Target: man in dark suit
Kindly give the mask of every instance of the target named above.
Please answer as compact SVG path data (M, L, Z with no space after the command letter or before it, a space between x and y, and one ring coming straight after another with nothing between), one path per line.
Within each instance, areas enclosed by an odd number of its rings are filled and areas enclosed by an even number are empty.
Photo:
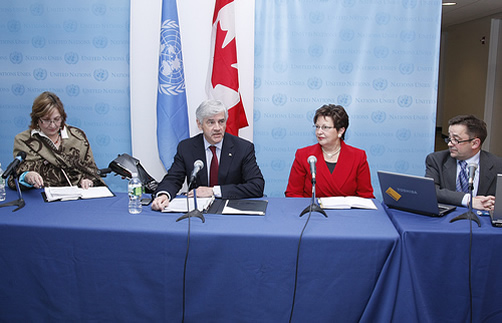
M228 113L222 102L215 100L208 100L201 103L196 112L197 126L203 133L180 142L172 165L160 183L155 193L155 198L152 204L152 209L161 210L169 205L169 201L174 198L183 185L185 178L189 177L194 167L195 161L200 160L204 162L204 166L198 173L194 181L197 197L214 197L228 199L236 199L258 197L263 196L264 184L264 179L256 161L254 146L251 142L232 135L225 132ZM193 196L193 190L188 195ZM214 175L211 179L211 170Z
M496 156L481 149L482 144L487 136L486 123L472 115L460 115L449 120L448 137L446 141L450 149L429 154L426 159L426 176L434 179L438 198L438 202L462 206L467 206L470 198L466 184L462 184L469 176L464 165L479 165L474 173L473 194L473 208L481 210L492 210L494 206L497 174L502 172L502 158Z

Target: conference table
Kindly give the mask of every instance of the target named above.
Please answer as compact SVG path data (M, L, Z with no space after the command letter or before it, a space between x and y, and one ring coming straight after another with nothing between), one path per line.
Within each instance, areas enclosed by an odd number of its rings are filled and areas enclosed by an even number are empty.
M466 208L461 207L441 218L432 217L391 209L384 206L401 237L401 260L398 289L392 322L471 322L471 302L469 286L469 266L470 232L471 220L460 220L450 223L450 220L467 211ZM471 260L472 322L502 322L502 228L492 227L489 216L479 216L481 227L472 221L472 256Z
M206 213L204 224L198 217L176 221L182 214L154 212L147 206L136 216L127 212L127 194L118 193L110 198L44 203L39 189L22 192L27 206L13 213L13 207L0 208L0 322L182 322L289 322L316 322L391 322L397 295L401 256L399 235L382 205L375 199L378 210L327 210L327 218L316 212L299 217L300 212L311 203L309 198L269 198L266 216L220 215ZM16 192L8 190L7 201L17 198ZM299 237L307 222L300 244Z

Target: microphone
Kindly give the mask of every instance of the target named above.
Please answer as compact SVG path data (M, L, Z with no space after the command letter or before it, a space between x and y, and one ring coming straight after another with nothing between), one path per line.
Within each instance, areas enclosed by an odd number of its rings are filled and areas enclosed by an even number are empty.
M195 179L196 176L198 172L202 169L204 165L203 161L199 160L196 160L194 163L194 167L190 176L189 184L189 188L190 187Z
M105 168L103 169L99 169L97 170L97 174L101 177L106 177L107 175L108 174L112 172L112 169L110 168Z
M2 175L2 178L7 179L9 175L11 175L22 161L26 158L26 152L22 151L20 151L15 158L8 166L7 168Z
M310 166L310 170L312 175L312 181L315 182L316 174L316 166L317 158L314 156L312 155L308 157L308 160L307 160Z
M469 182L468 180L469 186L472 190L473 188L475 174L475 172L478 166L476 163L470 163L469 165L468 163L469 178Z

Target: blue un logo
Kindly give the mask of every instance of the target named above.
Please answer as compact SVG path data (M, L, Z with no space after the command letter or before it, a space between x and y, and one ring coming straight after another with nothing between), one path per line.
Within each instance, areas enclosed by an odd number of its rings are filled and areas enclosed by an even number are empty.
M369 151L372 156L383 156L386 150L384 145L378 144L377 145L373 145L370 147L370 151Z
M273 68L276 73L283 73L287 70L288 66L287 63L281 62L276 62L273 64Z
M256 89L260 88L262 83L261 78L257 77L255 77L254 80L254 88Z
M418 0L402 0L403 7L406 8L415 8L417 6Z
M390 22L391 16L390 18L390 14L382 12L380 13L379 13L375 16L375 20L378 25L386 25Z
M78 85L74 84L70 84L66 86L66 92L68 96L75 97L79 95L80 91L80 89Z
M408 141L411 137L411 133L410 129L405 128L401 128L396 131L396 138L401 141Z
M412 96L408 95L401 95L400 97L399 95L397 102L398 100L398 105L401 107L410 107L412 104L413 100Z
M376 78L378 79L373 80L373 88L378 91L383 91L387 88L388 84L388 82L386 79L380 78Z
M97 48L106 48L108 44L108 40L107 37L103 36L97 36L93 38L93 45Z
M344 107L349 107L352 102L352 97L348 94L339 94L337 98L337 102L338 104L343 106Z
M317 90L321 88L323 82L321 78L317 77L312 77L307 80L307 84L310 89Z
M414 64L412 63L401 63L399 66L399 70L401 74L405 75L409 75L413 73L414 71Z
M109 75L107 70L103 69L96 69L93 74L95 80L98 81L106 81Z
M371 114L371 118L373 122L378 124L379 123L383 123L386 119L386 113L383 111L375 111Z
M23 54L21 52L15 51L16 52L12 52L9 57L11 62L14 64L18 64L22 63L23 59Z
M67 32L74 32L77 30L78 24L76 20L65 20L63 23L63 30Z
M21 27L21 22L18 20L9 20L7 24L7 29L11 32L16 32L20 31Z
M261 119L261 111L255 108L253 111L253 119L255 122Z
M345 61L347 62L340 62L338 66L339 71L343 74L350 74L353 70L353 65L351 62Z
M42 16L44 12L44 5L41 3L35 3L30 6L30 11L33 16Z
M400 172L401 173L406 173L408 171L409 167L409 163L407 161L403 160L399 160L395 162L395 167L396 171Z
M108 114L108 113L110 109L109 104L103 102L99 102L97 103L96 103L94 108L96 112L97 113L101 115Z
M46 69L41 68L37 68L33 71L33 75L36 80L44 80L46 79L48 74Z
M23 84L19 83L16 83L12 85L11 88L12 93L17 96L21 96L24 95L25 91L25 86Z
M284 128L273 128L271 134L272 132L272 137L275 139L284 139L286 135L286 129Z
M314 11L316 12L311 12L309 16L309 19L312 24L319 24L323 22L324 20L324 13L320 11Z
M79 60L79 56L78 53L74 52L68 52L64 54L64 59L67 64L72 65L77 64Z
M24 128L28 125L28 121L26 117L22 116L16 116L13 121L14 121L14 125L18 128Z
M92 10L93 14L97 16L103 16L106 14L107 8L105 4L101 3L95 3L94 5L93 3Z
M287 101L287 97L285 94L279 93L277 93L272 96L272 101L274 105L279 106L283 106Z
M309 55L312 57L318 57L322 56L324 50L323 46L316 44L309 46L308 51Z
M410 42L414 41L416 37L416 33L413 31L402 31L400 34L400 39L404 42Z
M389 53L389 49L387 47L383 46L376 46L373 51L374 56L377 58L385 58L387 57Z
M275 171L280 171L284 169L285 168L285 164L284 160L272 160L270 166L271 164L271 169Z
M341 40L346 41L352 41L354 37L355 34L353 30L349 29L345 29L341 31L340 31L339 35Z
M32 39L32 46L35 48L41 48L45 47L46 41L46 39L44 37L40 36L34 36Z
M103 146L108 146L110 144L111 140L110 136L102 134L96 137L96 141L98 145Z

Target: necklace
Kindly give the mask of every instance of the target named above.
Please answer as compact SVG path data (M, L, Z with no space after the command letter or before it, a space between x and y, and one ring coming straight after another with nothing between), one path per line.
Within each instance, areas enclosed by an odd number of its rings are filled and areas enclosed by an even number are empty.
M338 154L341 148L341 145L335 152L331 153L326 152L323 147L322 150L326 155L329 159L330 159L337 154Z
M56 141L55 140L54 145L57 145L59 143L61 136L58 134Z

